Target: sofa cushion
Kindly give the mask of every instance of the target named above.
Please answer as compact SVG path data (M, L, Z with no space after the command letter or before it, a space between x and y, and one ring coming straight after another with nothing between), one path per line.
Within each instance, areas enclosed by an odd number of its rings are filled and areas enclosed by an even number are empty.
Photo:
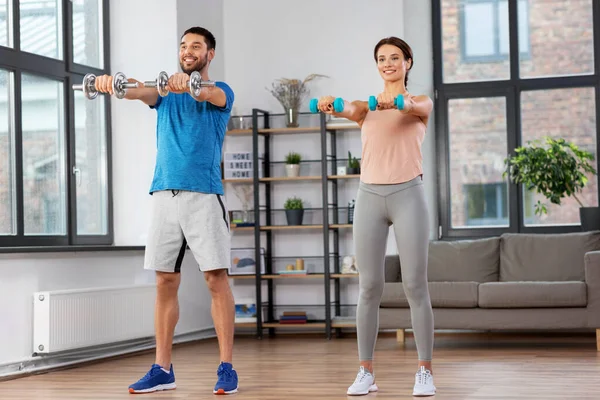
M585 307L587 304L587 291L585 282L498 282L484 283L479 286L479 307L484 308L546 308L569 307Z
M431 282L489 282L498 281L499 261L499 254L500 238L488 238L484 239L449 241L436 241L430 242L428 257L428 280Z
M584 256L586 252L600 250L600 232L583 232L579 233L553 234L505 234L501 235L500 254L500 274L499 281L584 281Z
M477 282L429 282L428 286L433 307L440 308L477 308L478 298ZM401 282L394 283L385 283L384 288L381 305L382 308L401 308L410 307Z

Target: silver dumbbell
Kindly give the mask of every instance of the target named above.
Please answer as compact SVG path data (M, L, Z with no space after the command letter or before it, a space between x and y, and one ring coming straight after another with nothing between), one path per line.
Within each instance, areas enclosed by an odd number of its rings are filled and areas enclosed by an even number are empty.
M167 86L169 77L165 71L161 71L158 76L156 80L152 81L145 81L144 84L145 87L153 88L157 88L159 94L162 98L168 94Z
M203 81L199 72L195 71L190 74L189 84L190 92L192 95L197 97L199 95L202 88L203 87L215 86L215 82L211 81ZM167 86L169 78L168 74L162 70L159 74L156 80L152 81L147 81L143 83L145 87L157 88L159 95L163 97L167 95L168 91Z
M84 76L82 84L76 84L72 85L72 90L82 90L85 97L91 100L95 99L99 93L95 86L96 75L89 73ZM127 89L139 87L137 82L130 83L122 72L117 72L113 77L113 90L116 97L120 99L124 98Z
M200 92L203 87L215 87L215 81L203 81L199 72L195 71L191 73L189 83L190 93L195 97L199 96Z

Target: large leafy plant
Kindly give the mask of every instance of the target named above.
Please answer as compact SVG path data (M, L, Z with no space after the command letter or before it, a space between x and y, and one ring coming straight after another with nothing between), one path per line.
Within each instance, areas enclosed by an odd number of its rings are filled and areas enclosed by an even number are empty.
M541 194L553 204L560 205L563 198L572 197L578 202L580 206L585 207L577 196L588 183L587 173L596 175L596 170L589 162L595 159L590 152L580 149L575 145L564 140L545 137L543 145L538 141L528 142L528 145L517 148L514 155L507 157L504 161L506 168L502 177L509 175L512 182L518 184L523 184L527 190L533 190ZM538 201L535 207L535 214L540 215L547 212L546 205Z

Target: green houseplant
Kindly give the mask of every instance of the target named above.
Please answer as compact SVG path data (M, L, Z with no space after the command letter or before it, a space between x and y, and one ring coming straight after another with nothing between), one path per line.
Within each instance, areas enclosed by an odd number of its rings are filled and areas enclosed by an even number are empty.
M304 212L304 207L303 202L300 198L293 196L295 197L288 198L284 204L284 208L286 213L286 217L288 225L302 225L303 216Z
M562 199L572 197L580 206L580 219L583 230L591 230L600 229L600 212L598 207L586 207L578 196L589 181L586 174L597 174L596 170L589 162L595 159L592 154L561 138L555 139L545 136L543 145L538 141L528 142L528 145L517 148L514 155L507 157L504 162L506 168L502 177L509 176L512 183L523 184L526 190L533 190L541 194L553 204L560 205ZM535 205L535 215L547 214L546 205L539 201Z
M353 157L350 151L348 153L348 157L347 174L350 175L360 174L360 164L356 157Z
M295 177L299 176L300 167L300 163L302 159L301 155L299 153L291 152L286 155L285 160L285 164L286 176L291 177Z

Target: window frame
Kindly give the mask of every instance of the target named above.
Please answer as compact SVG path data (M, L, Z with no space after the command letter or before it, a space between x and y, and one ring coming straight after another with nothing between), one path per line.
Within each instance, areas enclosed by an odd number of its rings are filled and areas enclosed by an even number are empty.
M492 5L494 9L494 41L495 53L488 56L468 56L466 49L466 43L467 37L465 29L460 29L460 49L461 59L465 64L474 63L480 63L503 62L507 60L510 56L510 49L508 54L503 54L500 50L500 39L498 36L499 26L498 28L499 16L499 3L502 1L507 1L509 4L509 0L461 0L466 4L475 4L488 3ZM529 31L527 36L528 44L528 51L521 52L520 55L521 59L529 59L530 57L531 41ZM459 22L460 26L465 26L466 18L464 7L460 6L459 13ZM529 2L525 0L528 16L529 14ZM517 0L518 3L523 0Z
M86 245L112 245L114 238L112 179L112 138L110 96L100 96L92 101L104 101L105 133L106 137L107 195L107 233L103 235L79 235L77 231L76 175L72 172L75 165L75 95L72 85L81 83L85 73L92 73L96 75L110 74L110 26L109 22L110 8L109 0L102 0L102 19L100 23L102 34L103 68L78 64L73 61L73 26L72 19L73 5L70 0L58 0L62 9L61 21L63 28L62 35L63 61L31 53L20 51L20 13L18 0L10 0L8 7L12 12L12 47L0 46L0 69L10 71L14 105L12 114L14 131L14 156L16 215L16 235L0 235L0 249L9 250L14 247L18 251L27 252L27 247L36 248L41 247L62 249ZM29 236L24 234L23 163L21 77L23 73L33 74L62 82L64 107L62 116L65 128L64 163L66 194L65 210L67 231L65 235L41 235Z
M508 184L509 227L461 228L453 228L451 218L451 196L449 154L450 134L448 120L448 102L452 99L505 96L506 100L507 136L507 154L514 154L514 149L521 145L521 93L526 91L591 87L595 89L596 135L596 161L600 168L600 4L596 1L592 1L594 53L594 70L592 74L554 77L524 78L519 77L520 57L510 56L510 75L508 79L451 83L443 83L443 41L441 0L433 0L432 5L432 23L434 90L434 115L436 130L436 155L438 176L437 183L438 240L471 239L498 236L504 233L556 233L581 232L580 224L568 225L525 226L523 215L523 199L521 185ZM509 1L509 41L510 55L519 54L517 2ZM600 185L598 185L598 197L600 200Z

